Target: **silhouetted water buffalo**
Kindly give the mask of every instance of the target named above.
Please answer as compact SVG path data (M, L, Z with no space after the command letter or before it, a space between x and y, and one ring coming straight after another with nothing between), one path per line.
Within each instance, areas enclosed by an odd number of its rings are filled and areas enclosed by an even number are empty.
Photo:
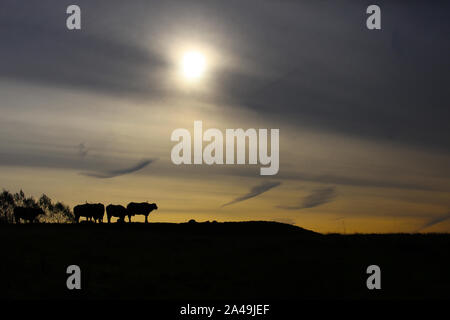
M102 222L103 220L104 213L105 209L104 205L100 203L95 204L91 204L88 203L84 204L75 206L73 210L74 212L76 222L78 223L80 217L86 217L86 220L90 220L92 219L96 222Z
M40 208L19 207L15 207L13 212L16 223L20 223L20 219L24 219L26 222L27 220L32 223L33 223L39 215L45 215L44 211Z
M106 211L107 215L108 223L110 223L111 217L117 217L119 218L118 222L123 222L127 214L127 210L124 206L120 205L113 205L111 204L106 207Z
M132 202L128 204L127 209L127 214L129 218L129 222L131 222L131 216L138 215L144 215L145 217L145 223L149 222L148 221L148 216L153 210L158 209L157 205L154 203L142 202L144 203L136 203Z

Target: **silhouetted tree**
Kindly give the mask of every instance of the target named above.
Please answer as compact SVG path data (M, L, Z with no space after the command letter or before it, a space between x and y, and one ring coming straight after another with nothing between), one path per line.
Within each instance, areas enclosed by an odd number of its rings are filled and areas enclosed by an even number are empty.
M13 197L14 197L15 206L24 206L25 195L22 189L17 193L15 193Z
M42 195L38 201L41 208L48 211L53 211L54 207L52 203L52 201L47 195L43 194Z
M7 223L13 223L14 219L13 214L14 208L20 206L34 208L40 208L45 211L45 216L39 216L39 221L49 223L67 223L74 222L74 216L69 207L61 202L54 204L48 196L44 194L36 201L34 197L26 197L25 193L21 190L18 192L13 194L6 190L0 193L0 222Z
M14 197L9 191L5 190L3 190L3 191L0 195L0 207L1 213L0 218L0 222L7 223L11 223L13 220L13 210L15 206L15 202Z
M55 203L57 204L53 204L51 199L47 195L43 194L38 201L40 207L46 212L46 216L41 218L42 222L55 223L61 223L74 222L74 217L69 207L60 202Z
M53 217L58 221L54 221L60 223L65 223L69 222L72 223L75 221L74 216L71 211L69 207L60 202L57 202L54 207L52 211Z
M34 208L38 208L40 207L36 200L35 201L34 197L30 196L30 197L24 199L23 202L23 206L25 207Z

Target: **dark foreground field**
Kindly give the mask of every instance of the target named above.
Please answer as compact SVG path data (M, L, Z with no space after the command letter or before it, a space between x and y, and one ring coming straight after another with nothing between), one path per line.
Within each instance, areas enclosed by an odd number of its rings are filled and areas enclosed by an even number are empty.
M151 224L55 225L0 225L0 298L23 299L72 298L179 299L274 299L361 298L365 299L450 298L450 234L412 235L403 234L383 235L323 235L288 225L269 222L247 222L243 223ZM69 291L66 287L66 267L73 264L80 265L82 272L82 291ZM372 264L381 266L381 290L369 291L366 287L366 267Z

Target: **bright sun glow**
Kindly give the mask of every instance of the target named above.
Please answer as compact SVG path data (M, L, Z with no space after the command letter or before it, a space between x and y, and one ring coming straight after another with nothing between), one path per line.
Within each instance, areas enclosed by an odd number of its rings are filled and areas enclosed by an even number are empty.
M206 64L204 55L198 52L188 52L183 55L182 66L183 73L186 78L191 79L196 79L200 78L203 74L205 70Z

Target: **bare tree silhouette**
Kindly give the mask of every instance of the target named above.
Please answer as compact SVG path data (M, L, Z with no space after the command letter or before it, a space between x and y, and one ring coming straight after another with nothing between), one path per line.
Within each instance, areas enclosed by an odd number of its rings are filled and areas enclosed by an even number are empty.
M45 215L40 215L38 219L40 222L51 223L69 223L74 221L74 217L69 207L61 202L53 203L51 199L47 195L43 194L37 201L33 196L27 197L23 191L23 190L13 194L6 190L0 193L0 223L12 223L15 221L14 216L14 208L19 207L41 209L44 211Z

